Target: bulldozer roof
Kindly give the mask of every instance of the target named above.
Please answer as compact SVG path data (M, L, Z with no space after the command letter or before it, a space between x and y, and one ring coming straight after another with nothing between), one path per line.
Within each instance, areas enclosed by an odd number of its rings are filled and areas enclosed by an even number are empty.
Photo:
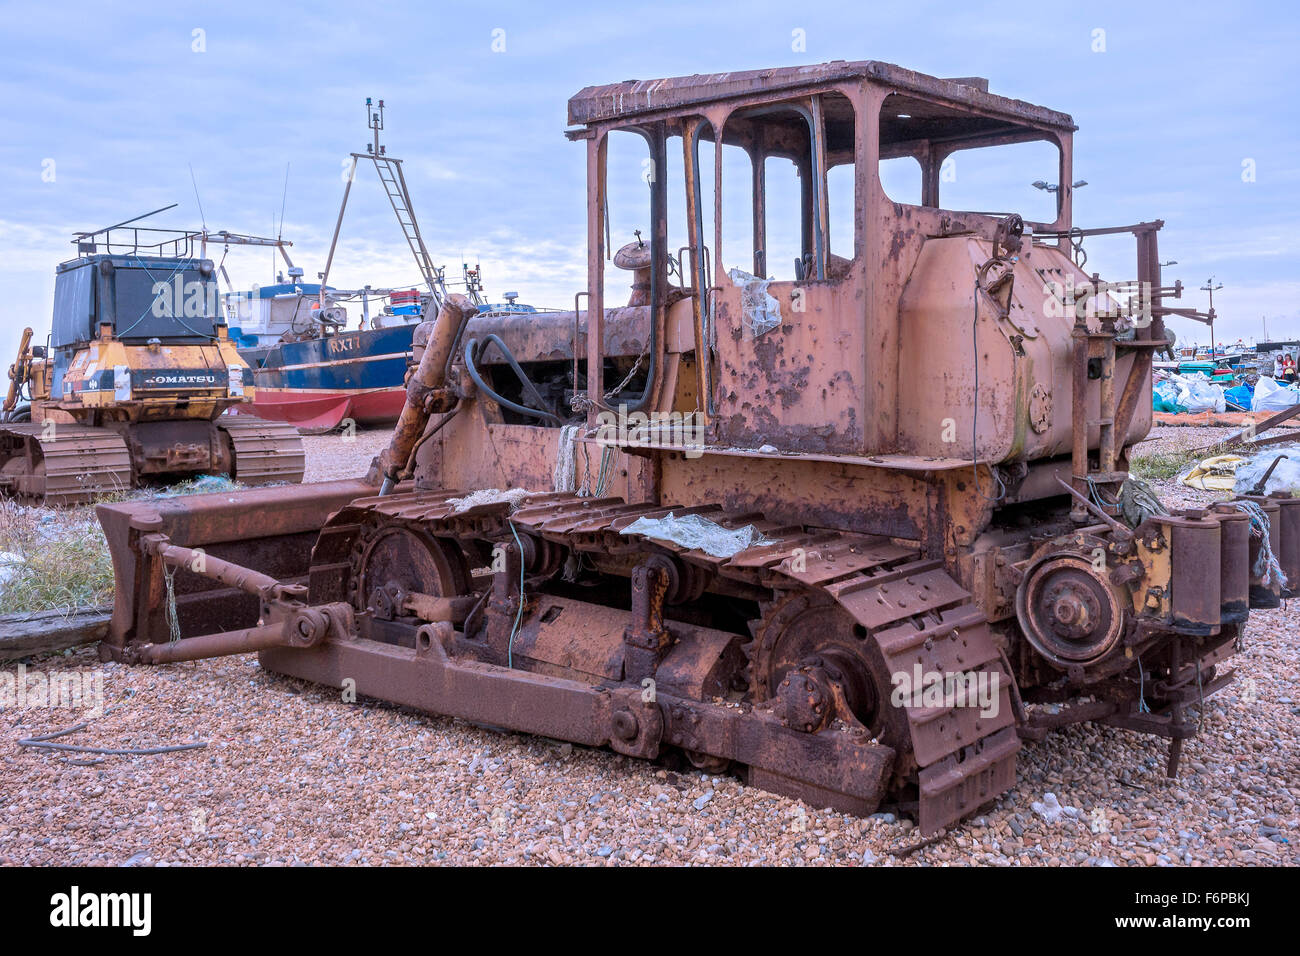
M88 265L97 265L108 260L115 269L126 268L179 270L187 267L197 270L206 262L211 269L211 261L192 256L124 253L117 252L103 253L82 253L76 257L60 262L56 267L56 275Z
M902 92L937 98L1009 119L1067 131L1078 129L1069 115L1020 100L989 93L987 80L980 78L938 78L879 61L835 61L815 65L708 74L649 80L631 80L583 89L568 101L568 122L572 126L673 111L691 105L735 99L743 99L780 90L811 90L841 81L866 78Z

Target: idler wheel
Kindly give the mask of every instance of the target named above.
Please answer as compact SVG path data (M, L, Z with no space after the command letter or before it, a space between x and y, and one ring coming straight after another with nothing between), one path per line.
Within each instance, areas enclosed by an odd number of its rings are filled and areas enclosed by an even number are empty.
M787 597L753 626L754 641L746 646L750 675L750 699L756 702L770 701L788 727L814 733L837 719L860 724L887 745L903 748L911 741L904 711L890 704L891 676L874 638L857 625L847 612L822 593L804 592Z
M1125 615L1119 596L1107 579L1107 571L1098 571L1087 557L1075 554L1046 555L1029 568L1017 592L1017 611L1020 624L1027 638L1040 653L1058 666L1089 665L1102 659L1114 649L1124 631Z
M400 595L416 593L440 597L453 597L468 593L468 573L463 555L456 545L427 534L420 529L404 525L384 525L371 530L364 538L360 555L354 559L354 581L357 587L356 594L382 618L401 616Z

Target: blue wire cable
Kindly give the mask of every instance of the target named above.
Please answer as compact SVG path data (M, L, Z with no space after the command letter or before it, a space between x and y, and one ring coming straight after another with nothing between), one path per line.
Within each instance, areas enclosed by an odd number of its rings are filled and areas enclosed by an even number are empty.
M522 545L512 520L508 522L516 543L520 562L520 589L518 613L508 643L508 667L512 667L512 652L513 642L521 623L524 604L524 569Z

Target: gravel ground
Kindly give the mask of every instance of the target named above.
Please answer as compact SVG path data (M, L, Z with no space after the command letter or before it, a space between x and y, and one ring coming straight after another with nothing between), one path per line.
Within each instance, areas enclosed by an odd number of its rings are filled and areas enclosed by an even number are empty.
M1121 865L1293 864L1300 862L1300 758L1297 747L1295 611L1253 611L1238 665L1241 679L1206 703L1202 736L1186 743L1180 778L1164 778L1165 743L1121 730L1087 725L1070 728L1022 749L1017 785L984 813L926 847L904 854L920 841L911 823L886 813L867 819L826 811L744 786L736 777L686 772L534 737L505 734L372 701L345 703L336 690L265 674L251 655L153 669L101 664L89 649L28 664L34 668L102 672L106 712L60 742L116 748L138 748L203 741L205 748L153 756L90 756L18 747L17 741L87 720L80 709L0 709L0 863L121 865L509 863L612 865L644 864ZM386 432L359 432L354 449L333 435L307 439L309 479L356 476L386 441ZM1070 809L1052 824L1032 808L1049 792ZM1214 439L1200 429L1160 429L1192 433L1192 446Z
M320 435L303 435L306 463L304 482L319 482L364 477L373 458L387 447L392 434L391 428L357 429L353 434L339 433Z

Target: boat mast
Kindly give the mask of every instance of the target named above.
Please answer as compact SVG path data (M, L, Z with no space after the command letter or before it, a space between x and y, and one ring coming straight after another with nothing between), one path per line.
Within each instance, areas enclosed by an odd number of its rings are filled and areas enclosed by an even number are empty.
M372 161L428 290L430 299L427 314L437 314L446 296L446 287L442 270L434 267L422 237L410 198L400 159L387 155L385 146L380 143L379 133L383 128L384 101L379 99L377 107L368 96L366 102L368 126L372 133L372 142L367 144L365 153L351 153L351 162L343 196L324 271L321 275L321 305L324 306L325 285L330 271L352 183L355 178L358 160L368 159Z

